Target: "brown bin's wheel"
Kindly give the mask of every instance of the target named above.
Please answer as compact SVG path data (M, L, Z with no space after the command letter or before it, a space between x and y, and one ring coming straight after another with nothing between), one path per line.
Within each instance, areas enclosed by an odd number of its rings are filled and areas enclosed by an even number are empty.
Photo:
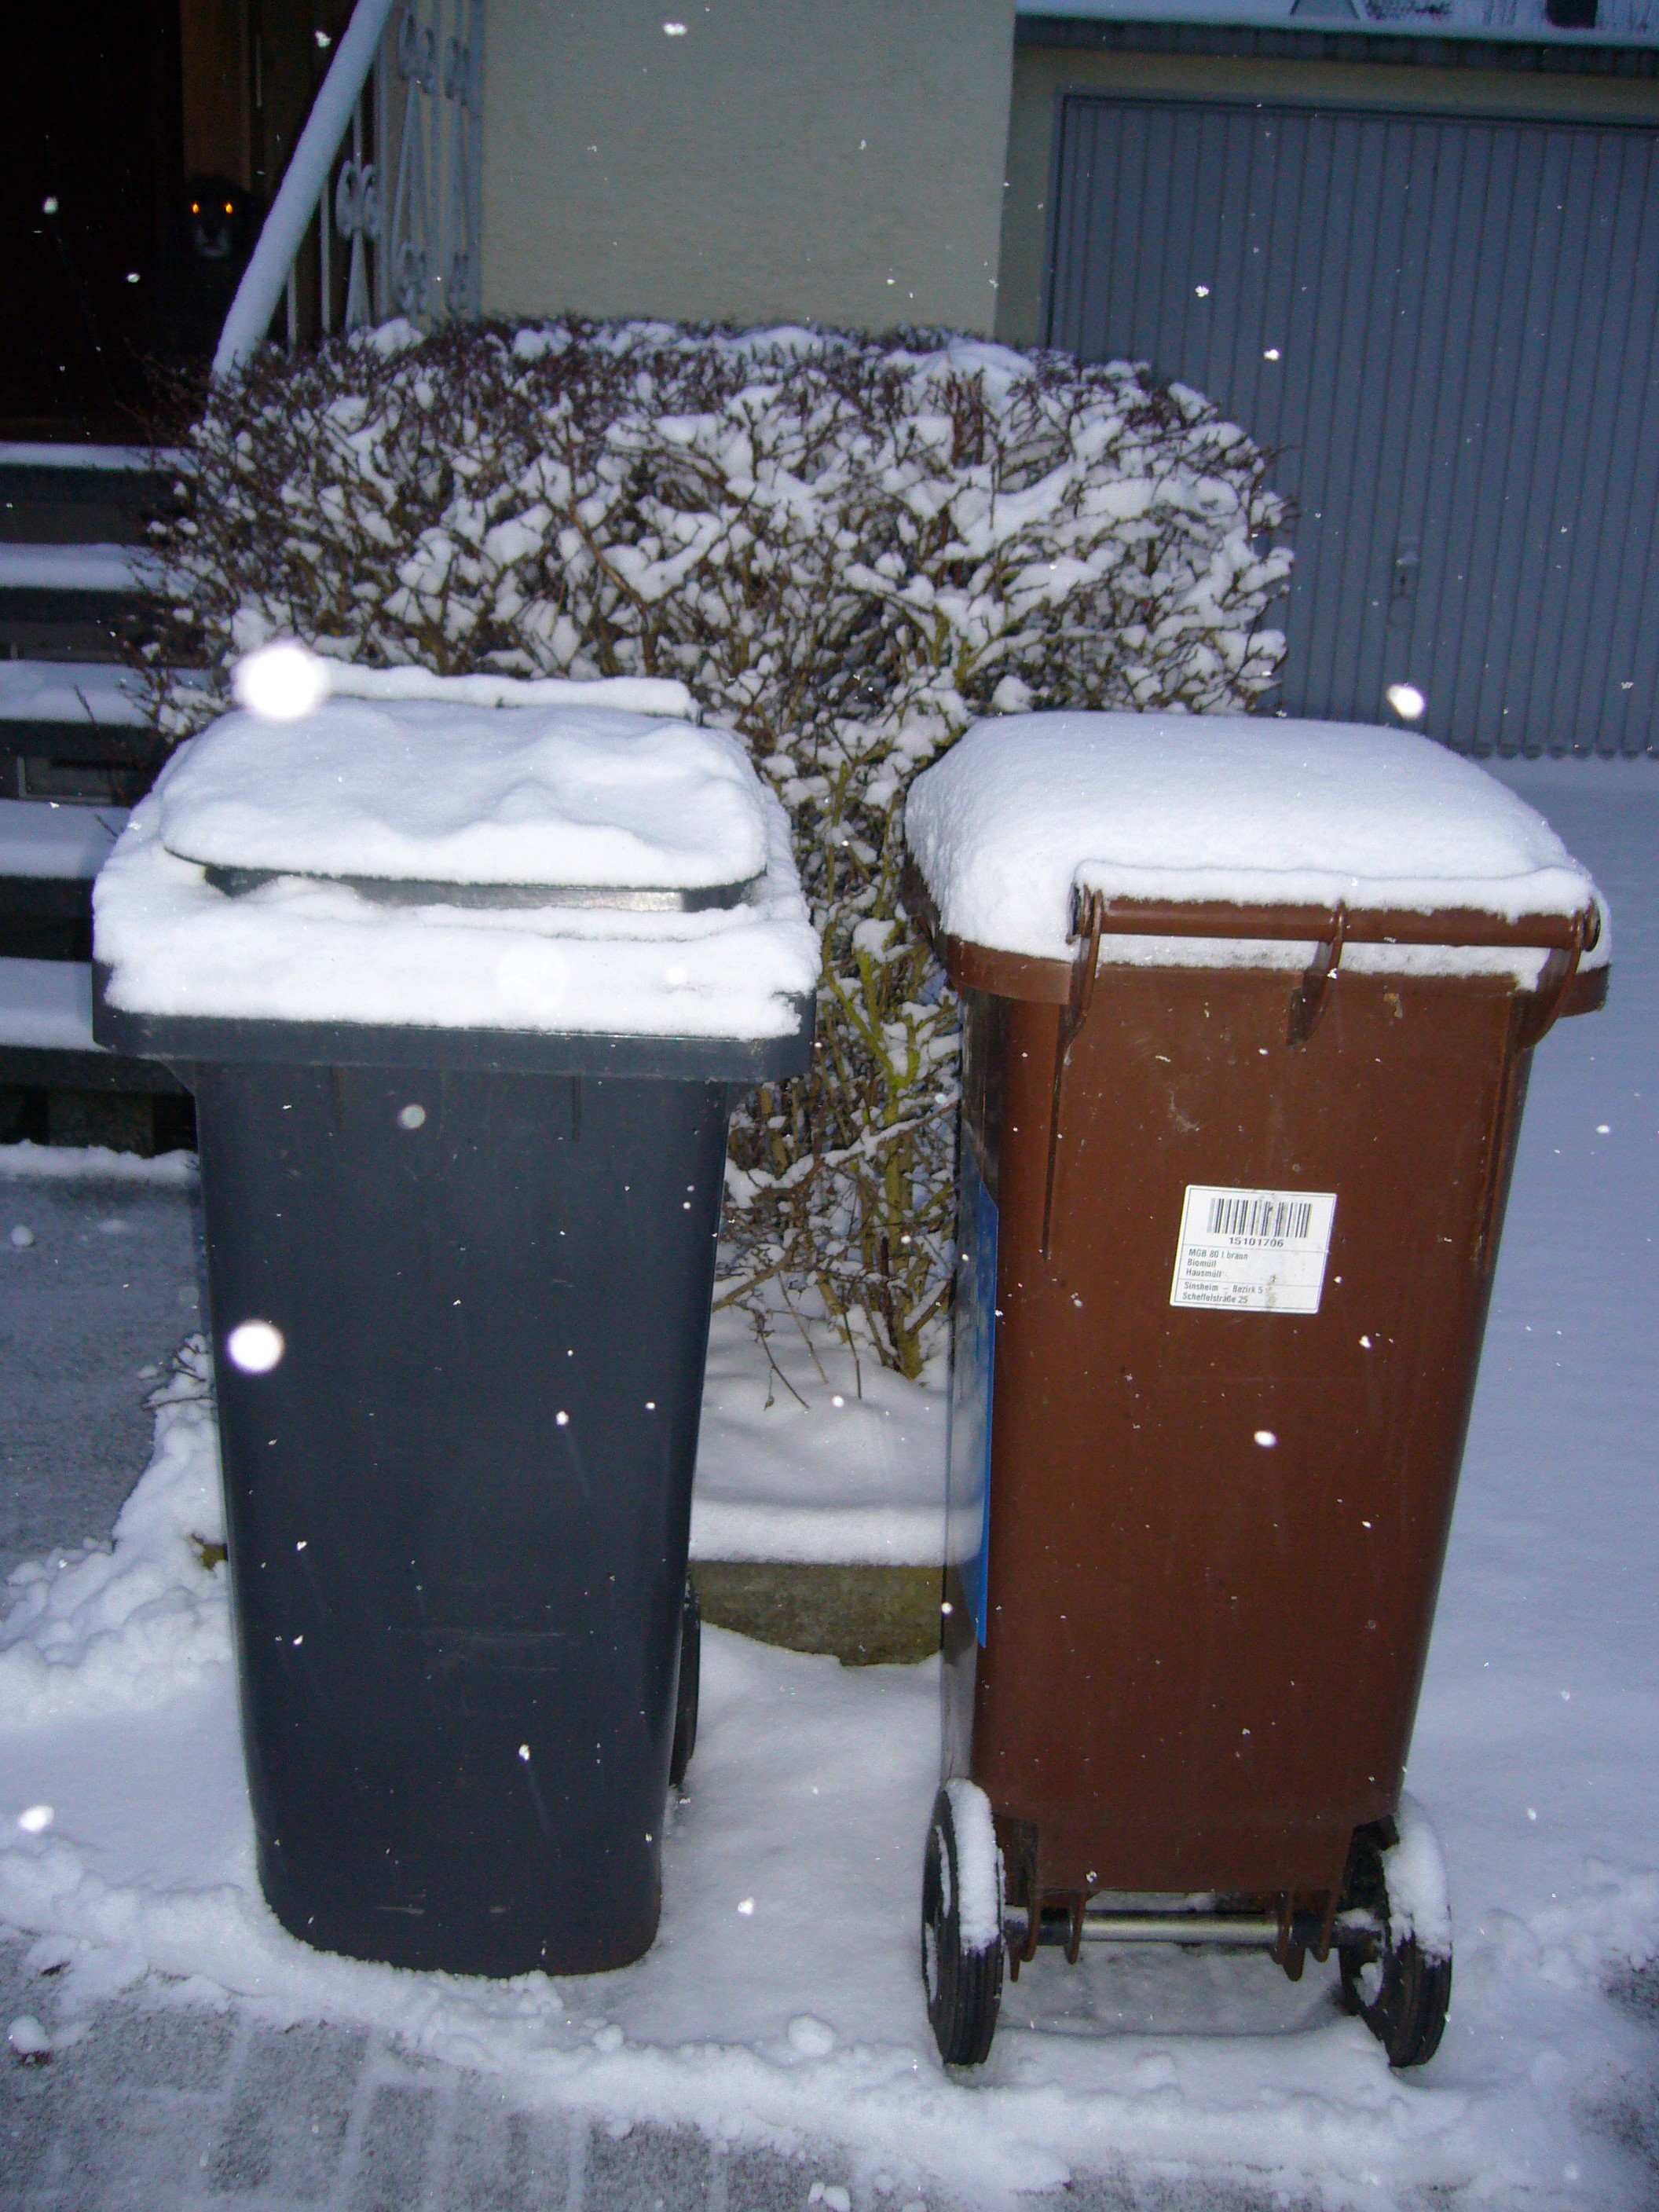
M997 2021L1003 1973L1003 1878L990 1804L983 1791L966 1781L954 1781L939 1790L933 1808L924 1867L921 1934L922 1966L929 2021L944 2063L955 2066L981 2065L988 2055Z
M680 1652L674 1729L669 1774L670 1786L678 1789L682 1785L696 1747L699 1712L701 1622L700 1606L695 1587L688 1573L683 1602Z
M1384 1822L1355 1832L1335 1937L1339 1945L1342 2002L1348 2013L1361 2018L1382 2045L1393 2068L1404 2068L1425 2063L1437 2050L1446 2022L1452 1983L1450 1948L1430 1950L1419 1938L1390 1901L1388 1857L1400 1843L1400 1833L1393 1822ZM1364 1917L1370 1927L1358 1941L1345 1940L1341 1920L1347 1913Z

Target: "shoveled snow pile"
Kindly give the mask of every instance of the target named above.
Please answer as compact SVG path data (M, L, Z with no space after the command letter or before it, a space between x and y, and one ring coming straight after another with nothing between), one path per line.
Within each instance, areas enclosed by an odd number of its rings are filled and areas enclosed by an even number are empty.
M23 1730L74 1717L135 1711L167 1703L194 1679L222 1672L230 1651L226 1576L211 1564L223 1555L223 1512L206 1339L194 1335L181 1347L172 1375L149 1398L156 1413L155 1449L149 1468L116 1520L111 1545L58 1553L14 1570L0 1625L0 1734Z
M763 1037L789 1034L817 976L817 947L793 864L784 811L727 734L594 707L491 708L421 699L387 704L331 702L290 723L233 713L180 750L133 817L94 890L97 958L112 969L106 994L116 1008L153 1013L520 1030ZM434 889L418 904L382 902L338 878L514 892L510 906L451 904ZM699 912L630 911L605 903L605 895L738 889L740 903ZM215 886L208 869L241 869L270 878L240 897ZM581 893L598 894L591 905L559 903Z
M1414 732L1369 726L1236 716L1054 713L983 720L911 787L905 832L949 933L1003 951L1065 960L1074 886L1119 899L1430 911L1468 909L1511 921L1524 915L1572 915L1598 900L1595 885L1541 816L1481 769ZM1109 958L1133 957L1133 945L1113 937L1102 951ZM1592 958L1607 958L1606 929Z
M13 1145L0 1146L0 1180L26 1178L64 1182L94 1179L189 1188L196 1183L198 1171L196 1154L180 1150L149 1158L104 1146L72 1147L40 1145L27 1140Z

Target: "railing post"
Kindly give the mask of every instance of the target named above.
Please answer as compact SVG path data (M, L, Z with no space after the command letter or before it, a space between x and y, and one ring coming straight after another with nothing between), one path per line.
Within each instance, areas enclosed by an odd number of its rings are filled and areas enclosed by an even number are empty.
M231 373L252 359L286 291L288 345L300 341L297 257L313 216L319 221L320 331L326 337L334 328L333 228L349 241L342 325L348 332L398 309L412 319L479 313L483 0L357 0L227 317L213 365L216 376ZM374 161L366 161L368 100L373 100ZM402 96L392 85L391 55L395 52ZM394 6L398 9L395 37L387 35ZM350 154L339 161L349 129Z
M369 76L393 0L359 0L307 118L226 319L214 361L215 375L230 374L250 362L264 339L289 281L309 223L326 194L335 160ZM297 291L291 294L290 341L297 337Z

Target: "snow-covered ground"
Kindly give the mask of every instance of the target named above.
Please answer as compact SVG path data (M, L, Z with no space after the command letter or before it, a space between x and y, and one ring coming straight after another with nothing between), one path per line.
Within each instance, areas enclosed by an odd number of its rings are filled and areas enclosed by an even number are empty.
M154 1468L123 1519L115 1547L23 1575L0 1669L0 1920L33 1936L36 1966L54 1965L52 2028L119 1986L159 1973L183 2001L381 2027L426 2056L477 2070L520 2100L635 2120L696 2122L723 2137L836 2146L859 2202L994 2203L1091 2172L1167 2185L1167 2202L1213 2206L1231 2183L1265 2204L1638 2208L1659 2203L1659 1664L1654 1320L1659 1273L1659 763L1561 763L1505 772L1596 875L1615 916L1613 1000L1603 1015L1564 1024L1540 1048L1409 1784L1437 1822L1449 1865L1459 1947L1452 2018L1439 2057L1416 2076L1394 2076L1364 2029L1337 2013L1328 1972L1291 1986L1259 1957L1091 1951L1074 1971L1048 1954L1008 1993L991 2063L973 2079L946 2079L927 2033L915 1953L921 1850L937 1765L936 1668L858 1669L708 1634L701 1744L668 1844L662 1936L638 1967L596 1980L487 1984L385 1970L315 1955L277 1929L254 1890L221 1583L189 1540L215 1534L210 1425L185 1382L161 1409ZM709 1444L726 1436L750 1473L705 1471L702 1511L807 1513L781 1494L792 1458L819 1507L874 1518L846 1547L860 1557L898 1555L902 1512L927 1510L926 1455L940 1446L936 1403L882 1378L849 1403L847 1363L789 1358L796 1398L750 1371L726 1333L711 1374ZM31 1179L0 1183L0 1287L42 1249L5 1241L29 1219ZM793 1557L836 1556L800 1528ZM883 1464L911 1485L884 1501Z

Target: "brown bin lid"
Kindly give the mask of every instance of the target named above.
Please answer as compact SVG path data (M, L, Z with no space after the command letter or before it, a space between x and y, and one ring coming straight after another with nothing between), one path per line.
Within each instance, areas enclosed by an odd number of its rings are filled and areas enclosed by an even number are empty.
M913 786L906 811L915 903L929 916L956 982L1053 1004L1073 994L1079 939L1146 938L1536 951L1605 960L1603 906L1593 882L1539 814L1483 770L1408 731L1253 718L1056 714L983 720Z

